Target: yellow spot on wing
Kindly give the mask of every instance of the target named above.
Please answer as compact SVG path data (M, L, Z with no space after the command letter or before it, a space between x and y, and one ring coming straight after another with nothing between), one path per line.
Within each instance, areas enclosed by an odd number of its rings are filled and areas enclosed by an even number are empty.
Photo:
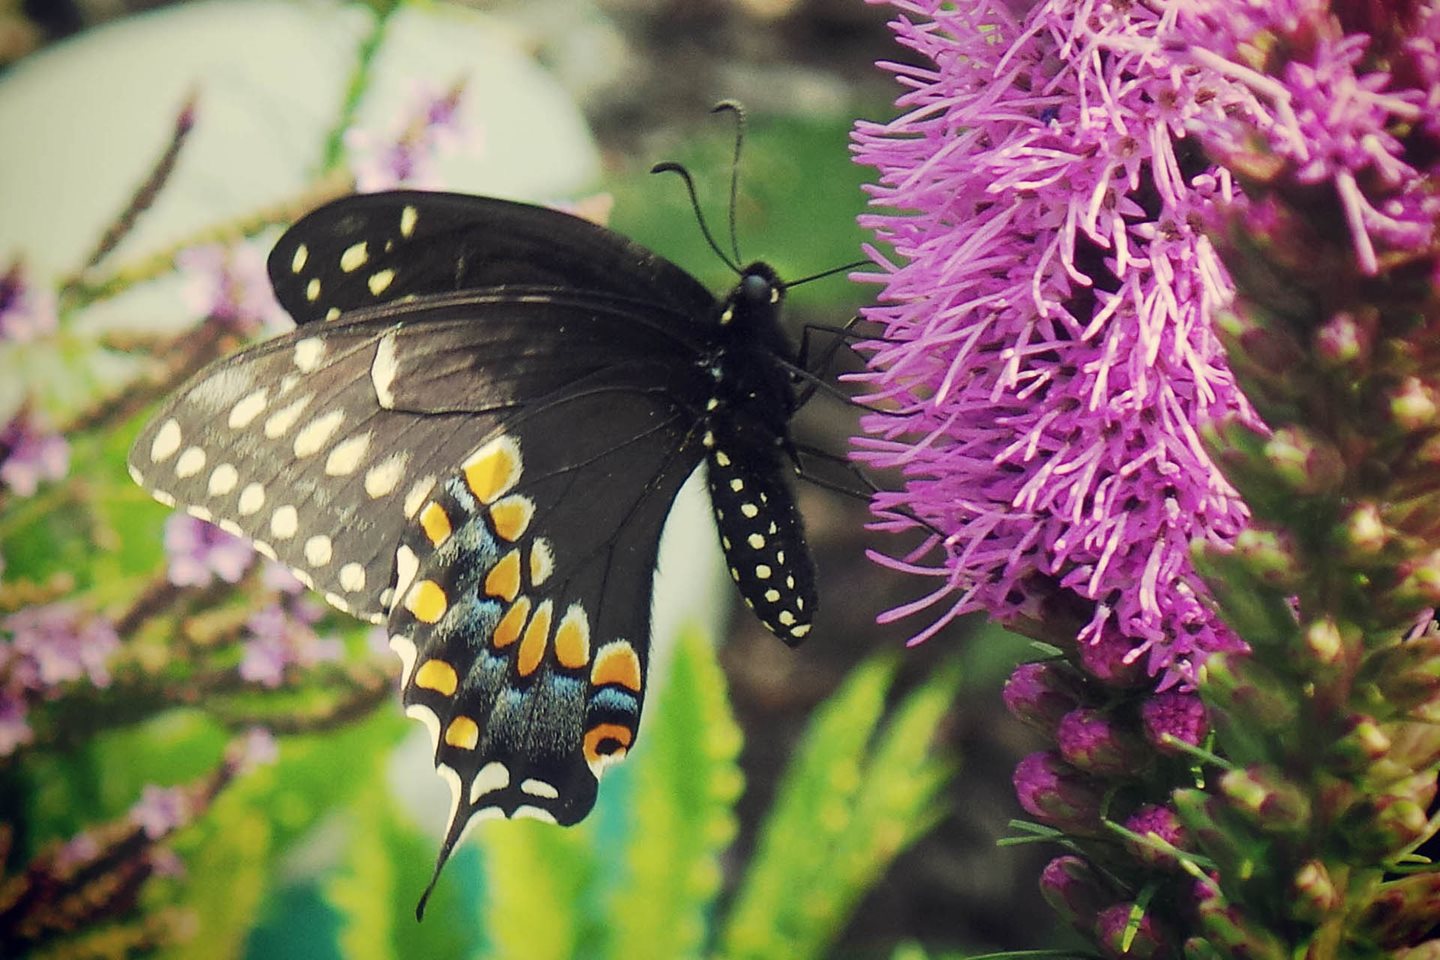
M452 696L458 687L458 677L453 667L445 661L437 659L430 659L420 666L414 676L414 685L437 692L445 696Z
M552 602L547 600L540 604L525 631L517 656L517 668L520 676L529 676L539 665L543 658L548 643L552 616Z
M308 282L305 293L307 301L314 302L318 300L321 292L321 281L317 278L313 278Z
M419 519L427 537L434 546L438 547L451 535L452 529L448 516L444 510L438 503L430 501L421 512Z
M555 652L557 661L566 669L581 669L588 663L590 654L590 631L587 614L579 604L571 604L556 630L555 641Z
M523 535L534 513L534 503L527 497L513 494L494 503L490 509L490 515L498 536L513 543Z
M410 588L405 601L405 607L420 621L430 623L439 621L447 609L448 603L443 589L432 580L422 580L417 582Z
M492 567L485 579L484 588L487 595L501 598L507 601L513 601L518 594L521 586L520 575L520 558L518 550L511 550Z
M341 269L345 272L352 272L365 264L368 260L367 245L363 240L347 248L342 254L340 260Z
M641 669L639 659L633 647L627 641L619 640L607 644L598 651L591 672L591 682L596 686L617 683L637 693L642 689Z
M460 715L451 720L444 734L444 741L447 745L461 749L472 750L477 746L480 732L478 724L468 716Z
M368 279L367 284L372 295L379 296L390 286L394 279L396 272L392 269L385 269L372 274Z
M531 602L528 597L520 597L510 607L497 625L492 636L492 646L498 649L503 649L514 643L519 637L530 612Z
M489 504L510 490L518 480L522 470L519 444L510 436L500 436L486 444L462 465L469 488L483 503Z
M418 209L412 205L407 205L402 210L401 217L400 230L402 237L409 238L413 233L418 217Z

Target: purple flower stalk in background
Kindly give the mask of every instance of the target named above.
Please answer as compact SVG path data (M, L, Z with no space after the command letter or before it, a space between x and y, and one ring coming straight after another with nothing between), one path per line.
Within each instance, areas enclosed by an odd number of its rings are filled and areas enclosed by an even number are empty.
M1081 607L1080 641L1122 643L1114 668L1136 663L1167 685L1191 681L1195 657L1238 642L1209 609L1187 553L1191 539L1231 540L1245 521L1244 508L1201 446L1195 427L1213 417L1247 411L1210 328L1211 314L1230 297L1229 281L1199 227L1214 203L1235 199L1227 176L1199 154L1186 127L1244 99L1159 55L1171 13L1142 5L1084 7L1057 1L1026 7L985 0L961 4L896 2L895 36L930 66L885 65L907 88L899 120L856 127L856 158L879 171L872 202L900 211L863 217L877 239L879 305L865 312L887 339L870 344L870 372L860 375L875 401L894 405L901 414L867 416L856 456L873 465L903 471L904 489L877 497L876 509L891 528L908 525L886 509L900 506L945 533L940 562L914 557L881 561L937 581L928 596L887 616L929 612L917 643L963 612L983 610L1011 626L1041 618L1040 606L1060 595Z
M247 622L248 637L239 669L242 679L272 688L280 686L289 667L307 668L322 662L338 661L343 653L343 646L337 638L321 638L313 627L325 611L318 603L301 598L285 603L270 604L251 615Z
M292 327L293 323L275 299L266 269L265 255L259 246L248 241L228 245L210 244L189 248L179 253L176 263L185 282L184 299L187 307L197 316L221 324L240 336L249 337L280 332Z
M33 496L42 482L60 480L66 475L69 465L69 445L60 434L47 428L39 417L29 407L22 407L0 430L0 487L23 497Z
M17 261L0 278L0 342L25 342L53 333L58 325L57 305L54 293L48 289L35 287L27 281L23 264Z
M64 686L83 681L102 688L111 684L108 661L120 644L113 627L104 619L83 613L71 604L56 603L23 608L0 620L0 757L7 756L35 737L28 720L29 709L35 703L56 698Z
M345 142L351 153L350 165L354 172L357 192L373 192L405 186L423 189L438 189L443 185L433 163L438 155L479 148L478 133L466 125L457 108L463 91L458 86L442 91L417 80L409 91L407 107L399 113L396 125L389 130L379 134L357 127L346 131Z
M182 513L176 513L167 518L164 534L164 544L168 562L168 579L176 586L205 587L217 579L232 584L238 583L253 563L255 552L249 542L220 530L217 526Z

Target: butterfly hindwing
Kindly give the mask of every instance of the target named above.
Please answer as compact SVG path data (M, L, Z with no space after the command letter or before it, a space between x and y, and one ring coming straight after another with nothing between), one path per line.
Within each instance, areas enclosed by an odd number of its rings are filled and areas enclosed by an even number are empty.
M277 298L298 324L335 318L347 311L418 295L524 286L640 300L649 310L670 312L693 321L705 319L714 309L714 297L687 273L625 237L565 212L492 198L440 192L396 191L346 197L323 206L302 217L279 241L269 257L268 270Z
M628 751L637 735L649 654L650 594L661 528L677 491L702 457L693 415L665 392L601 389L554 400L508 423L483 441L426 500L397 548L398 601L390 618L391 643L405 664L402 682L407 713L425 722L432 734L437 767L454 792L445 850L447 854L472 818L528 816L569 825L590 812L601 772ZM574 430L576 423L605 425L606 429ZM656 369L647 376L662 385L665 375Z

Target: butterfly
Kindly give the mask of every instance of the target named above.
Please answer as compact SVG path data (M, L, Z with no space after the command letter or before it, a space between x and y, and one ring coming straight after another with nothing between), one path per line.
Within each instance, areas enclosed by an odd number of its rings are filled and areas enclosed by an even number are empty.
M813 565L785 474L796 457L788 426L800 403L801 357L778 323L786 286L764 262L742 267L735 287L720 300L681 268L614 232L557 210L497 199L438 192L398 191L343 197L304 216L280 238L267 261L272 287L297 328L209 365L169 398L140 433L129 456L131 476L158 499L253 542L258 551L285 564L336 608L385 627L401 662L404 711L429 727L437 771L452 789L452 804L435 876L470 823L521 816L572 825L591 811L603 773L634 746L646 691L652 583L662 527L682 482L703 462L722 548L741 595L771 632L792 645L810 633L817 604Z

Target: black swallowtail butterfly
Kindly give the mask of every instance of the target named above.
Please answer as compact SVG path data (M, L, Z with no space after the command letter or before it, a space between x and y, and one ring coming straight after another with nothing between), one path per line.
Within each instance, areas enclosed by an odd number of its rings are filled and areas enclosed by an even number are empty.
M132 476L158 499L255 541L256 549L287 564L335 607L389 628L391 646L403 660L403 704L433 735L437 769L454 794L437 873L469 822L521 816L574 825L593 808L601 773L634 745L645 692L652 581L662 526L681 484L703 461L725 555L742 595L769 629L792 645L808 634L817 605L812 564L784 471L793 453L787 426L798 405L796 352L777 322L785 286L765 263L747 265L734 289L720 302L685 271L616 233L556 210L475 196L408 191L349 196L314 210L282 236L269 258L270 281L298 328L210 365L177 392L142 430L129 457Z

